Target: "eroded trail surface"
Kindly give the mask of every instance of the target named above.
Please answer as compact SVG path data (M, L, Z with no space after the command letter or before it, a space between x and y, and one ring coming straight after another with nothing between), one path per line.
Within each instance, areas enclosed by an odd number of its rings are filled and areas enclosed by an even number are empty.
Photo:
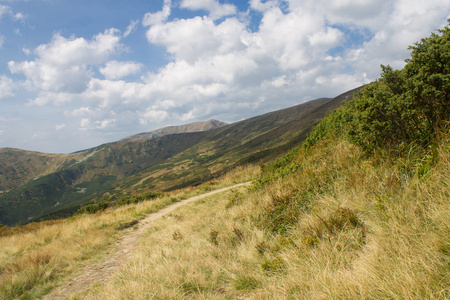
M87 289L93 284L99 282L107 282L112 276L116 272L125 264L132 254L134 248L140 236L151 224L155 220L173 211L179 207L202 198L226 191L227 190L250 184L247 182L216 190L200 195L189 198L173 204L164 208L159 211L149 215L138 223L138 229L131 228L127 229L128 231L117 243L112 252L103 262L88 266L84 270L81 275L75 278L63 287L56 290L43 298L45 299L60 299L65 298L70 295Z

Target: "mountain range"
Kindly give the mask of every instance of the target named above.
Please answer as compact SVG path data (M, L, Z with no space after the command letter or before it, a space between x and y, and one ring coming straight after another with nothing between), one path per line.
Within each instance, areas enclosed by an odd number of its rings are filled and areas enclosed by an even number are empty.
M85 205L105 200L117 200L121 197L153 191L167 191L198 184L214 178L239 165L266 162L282 154L302 142L311 130L327 113L341 105L361 88L357 88L333 98L321 98L295 106L230 124L214 120L164 128L131 136L115 142L69 154L49 154L9 148L0 149L0 223L12 226L49 218L62 217L72 214Z

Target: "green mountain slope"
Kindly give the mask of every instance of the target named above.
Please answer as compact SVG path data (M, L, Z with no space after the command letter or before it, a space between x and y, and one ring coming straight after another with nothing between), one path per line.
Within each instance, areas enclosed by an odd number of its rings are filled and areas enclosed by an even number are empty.
M352 95L361 88L357 88L332 99L319 99L299 105L221 127L207 132L207 137L199 143L162 163L149 168L116 184L116 190L123 194L133 194L145 193L148 189L165 190L171 190L191 185L195 185L218 176L239 165L251 163L261 163L272 159L284 153L304 140L313 126L317 124L328 112L340 106L347 100L351 99Z
M66 155L51 155L4 148L0 154L3 161L1 172L3 194L0 194L0 223L14 225L40 219L44 216L54 217L68 215L78 210L83 205L104 200L108 201L118 199L123 195L169 190L201 183L217 176L238 165L263 162L278 156L304 140L311 129L317 123L330 111L339 106L357 90L353 90L333 99L321 99L228 125L212 121L158 131L151 134L138 135L121 141ZM217 128L205 131L182 133L169 133L197 130L204 130L208 128Z
M63 156L65 159L59 165L56 171L34 178L23 184L0 195L0 222L9 225L26 222L57 211L74 212L82 205L110 190L113 183L138 172L150 166L160 163L174 155L194 145L204 138L205 133L199 132L164 136L160 138L131 142L118 142L104 145L79 153Z

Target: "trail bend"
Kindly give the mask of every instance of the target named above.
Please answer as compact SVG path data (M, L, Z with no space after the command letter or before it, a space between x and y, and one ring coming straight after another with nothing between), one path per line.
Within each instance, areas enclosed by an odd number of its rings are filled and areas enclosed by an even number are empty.
M142 233L156 220L180 207L197 200L235 188L251 184L246 182L215 190L183 200L170 205L156 212L151 214L139 221L137 229L133 228L129 228L127 233L117 242L111 253L102 262L95 264L86 266L81 275L80 275L44 297L44 300L63 299L73 294L87 289L96 282L104 283L108 281L112 276L124 266L131 256Z

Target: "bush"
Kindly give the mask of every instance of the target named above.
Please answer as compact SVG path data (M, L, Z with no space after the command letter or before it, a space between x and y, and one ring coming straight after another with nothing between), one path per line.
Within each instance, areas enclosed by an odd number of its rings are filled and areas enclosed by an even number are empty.
M122 198L117 201L118 205L125 205L137 203L147 200L155 199L156 198L161 196L161 193L155 192L151 192L141 195L127 196Z
M412 142L425 148L433 141L435 133L441 129L450 119L450 64L450 30L448 26L410 47L412 51L411 58L406 60L407 64L402 70L394 70L389 66L381 65L382 73L378 80L365 86L343 107L333 112L326 117L317 125L304 143L304 147L308 148L328 134L339 134L361 147L366 153L371 154L379 148L386 148L401 153L408 150Z
M107 201L101 201L101 202L94 204L87 205L83 207L80 208L77 212L77 214L85 214L83 213L92 214L97 213L97 212L105 210L109 205L109 202Z

